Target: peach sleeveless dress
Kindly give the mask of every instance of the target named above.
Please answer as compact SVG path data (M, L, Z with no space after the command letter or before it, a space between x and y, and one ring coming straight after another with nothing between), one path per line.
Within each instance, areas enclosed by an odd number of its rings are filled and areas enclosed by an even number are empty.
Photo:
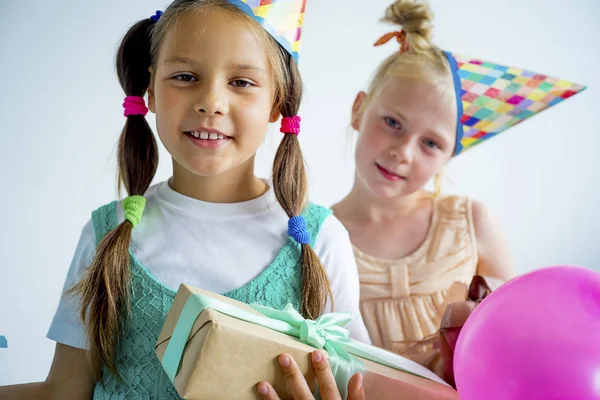
M374 345L398 353L404 352L413 342L418 341L436 332L439 328L441 316L439 310L451 285L455 282L462 282L468 285L476 272L478 259L470 199L466 197L450 196L439 196L434 199L431 226L423 243L415 252L403 258L391 260L377 258L366 254L354 247L358 267L361 287L361 310L364 321Z

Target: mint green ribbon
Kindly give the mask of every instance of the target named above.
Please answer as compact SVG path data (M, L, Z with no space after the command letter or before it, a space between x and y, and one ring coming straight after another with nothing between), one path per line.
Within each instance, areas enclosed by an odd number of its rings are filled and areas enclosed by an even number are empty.
M349 340L349 331L344 328L354 317L348 313L335 313L323 314L314 321L306 319L292 307L289 303L282 311L259 305L250 305L253 309L272 319L284 321L294 327L294 336L304 343L318 349L325 349L329 355L329 362L338 387L343 398L347 399L347 386L350 379L356 372L364 372L364 365L362 361L352 355L339 345L342 341ZM320 394L317 389L315 397L319 400Z
M348 330L344 328L354 317L348 313L327 313L313 321L304 318L289 304L281 311L268 307L257 305L250 306L263 315L258 315L243 310L226 302L196 293L189 297L180 315L168 344L162 360L162 364L170 380L174 382L179 368L184 349L196 320L202 311L209 308L232 317L292 336L317 349L324 349L328 352L330 365L343 399L347 399L347 384L354 373L364 371L364 364L356 356L402 371L448 385L432 372L414 362L381 349L350 339Z

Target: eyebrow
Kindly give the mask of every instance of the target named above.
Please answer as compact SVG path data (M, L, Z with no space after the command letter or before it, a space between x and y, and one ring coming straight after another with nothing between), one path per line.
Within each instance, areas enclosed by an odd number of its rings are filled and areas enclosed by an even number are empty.
M175 56L170 58L165 61L165 64L185 64L197 66L200 64L195 61L186 57L179 56Z
M406 116L399 111L388 107L386 107L384 108L388 109L386 110L394 114L402 120L406 121L409 120L405 117Z
M180 56L175 56L166 60L164 64L184 64L196 67L200 67L200 63L192 59L186 57ZM267 75L267 71L264 69L253 65L247 64L233 64L232 69L244 71L248 71L249 70L261 72Z

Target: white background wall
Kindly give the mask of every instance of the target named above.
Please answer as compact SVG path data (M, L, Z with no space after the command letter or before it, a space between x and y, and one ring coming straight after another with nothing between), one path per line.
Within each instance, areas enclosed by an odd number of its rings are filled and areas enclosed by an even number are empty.
M55 344L45 338L80 231L93 209L115 198L115 144L123 124L122 94L114 72L114 54L121 36L135 20L150 16L166 2L153 0L83 1L1 0L0 21L0 333L8 337L9 349L0 349L0 385L45 379ZM437 43L445 49L519 67L589 85L588 90L453 160L446 191L466 193L489 204L500 218L509 238L519 273L551 264L578 264L600 271L600 250L596 249L600 232L600 165L597 158L600 147L600 130L598 126L600 74L600 2L596 0L433 0ZM301 139L311 174L312 200L331 206L349 191L353 178L353 163L348 144L350 108L356 92L364 88L378 63L396 49L393 44L374 49L372 43L391 28L378 22L390 0L309 0L300 66L307 89L302 109L303 129ZM274 126L259 159L258 172L267 176L279 135ZM170 177L171 163L164 148L157 181Z

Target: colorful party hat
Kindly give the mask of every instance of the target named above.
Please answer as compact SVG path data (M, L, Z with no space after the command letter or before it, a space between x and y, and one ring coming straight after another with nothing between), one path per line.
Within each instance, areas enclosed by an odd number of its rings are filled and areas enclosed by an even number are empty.
M306 0L228 0L258 22L262 26L276 39L279 44L289 52L296 61L298 61L300 44L306 4Z
M586 87L572 82L514 67L508 67L493 63L449 53L445 53L449 61L453 72L459 112L455 156L543 111L584 90Z

